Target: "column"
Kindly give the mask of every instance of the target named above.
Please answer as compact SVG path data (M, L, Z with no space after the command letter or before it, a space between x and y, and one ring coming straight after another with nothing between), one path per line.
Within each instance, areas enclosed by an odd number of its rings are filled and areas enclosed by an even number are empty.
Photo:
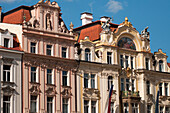
M44 12L42 6L40 9L40 30L43 30L44 24Z
M57 9L55 13L54 11L55 15L54 13L54 32L58 32L59 19L59 13Z

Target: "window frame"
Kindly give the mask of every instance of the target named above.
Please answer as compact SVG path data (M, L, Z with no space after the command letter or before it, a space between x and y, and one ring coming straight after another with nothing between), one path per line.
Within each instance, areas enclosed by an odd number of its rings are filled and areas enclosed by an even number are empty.
M33 113L37 112L38 110L38 99L37 101L38 97L38 96L31 95L30 100L30 112ZM35 104L34 108L35 106L35 112L32 108L33 104L32 106L33 102ZM35 100L31 98L35 97L36 99Z
M4 113L4 111L6 111L7 110L7 113L10 113L11 112L11 96L6 96L6 95L3 95L3 113ZM5 100L7 98L7 100ZM5 98L5 97L7 97ZM8 100L8 99L10 99ZM5 107L6 106L6 107Z
M107 52L107 64L112 64L112 55L113 57L112 53L113 52Z
M11 65L6 65L4 63L3 67L3 82L10 82L11 80ZM8 66L9 69L4 69L6 66Z
M69 86L69 72L64 70L62 72L62 86ZM67 74L64 74L65 73Z
M53 105L53 97L47 97L47 113L53 113L53 107L54 105ZM49 102L48 100L50 100ZM51 110L49 108L51 108ZM48 99L49 98L49 99ZM52 100L52 101L51 101Z
M54 84L54 82L53 82L53 69L46 69L46 75L47 75L47 84ZM51 73L49 71L51 71ZM49 72L49 73L48 72Z
M35 42L30 42L30 53L32 53L36 54L37 52L37 43ZM36 45L33 45L34 44Z
M53 46L49 44L47 44L46 47L46 55L52 56L53 54L52 55L53 51L52 53L53 47ZM49 47L48 48L48 46L49 46Z
M31 80L29 80L33 83L38 83L38 76L37 69L38 71L37 67L32 66L31 68L30 66L31 70L30 68L31 72ZM36 69L32 71L32 68L34 68Z
M88 48L86 48L85 51L85 61L91 61L91 50ZM87 52L87 50L88 50L88 51Z
M68 58L68 51L67 53L68 49L67 47L61 47L61 57L64 58Z
M62 113L70 113L69 112L69 99L67 98L63 98L62 101ZM66 109L64 109L65 108L66 106ZM66 112L64 111L66 110Z

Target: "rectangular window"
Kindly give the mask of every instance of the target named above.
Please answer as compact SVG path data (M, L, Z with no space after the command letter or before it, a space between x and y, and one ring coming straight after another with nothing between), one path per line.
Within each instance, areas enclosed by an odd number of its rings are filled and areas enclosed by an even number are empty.
M31 103L30 101L31 107L31 112L34 112L32 113L37 112L37 96L31 96Z
M136 103L132 103L132 113L138 113L138 104Z
M135 89L135 81L136 80L132 79L132 90L134 93Z
M129 113L129 107L128 103L124 103L124 113Z
M68 113L68 99L67 98L63 98L63 113Z
M91 108L92 112L90 113L96 113L96 101L91 101Z
M84 100L84 113L89 113L89 101L88 100Z
M68 78L67 73L69 72L65 71L62 71L62 75L63 79L62 78L63 82L63 86L68 86L68 79L67 81Z
M147 91L147 94L150 94L150 83L151 82L147 81L146 82L147 88L146 86L147 90L146 88Z
M110 113L114 113L114 102L111 102L110 111Z
M149 58L145 58L145 60L146 70L149 70Z
M67 48L66 47L62 47L62 57L65 58L67 57Z
M32 42L31 43L31 49L30 47L31 53L36 53L36 43Z
M165 92L165 96L168 96L168 83L164 83Z
M170 107L165 107L165 113L170 113Z
M3 113L10 113L10 96L3 96Z
M112 52L107 52L107 62L108 64L112 64Z
M53 97L47 97L47 113L53 113Z
M163 108L164 107L160 106L160 113L163 113Z
M113 86L113 78L114 77L110 76L108 78L108 90L110 90L111 86L112 84Z
M36 67L31 67L31 82L37 82L36 71Z
M151 105L147 105L147 113L151 113Z
M52 54L52 45L47 45L46 48L46 54L51 56Z
M4 39L4 47L9 48L9 39L5 38Z
M162 96L162 82L161 84L160 82L159 87L160 96Z
M89 48L86 48L85 51L85 61L91 61L91 52Z
M8 65L3 65L3 81L6 82L10 82L10 67L12 66Z
M47 84L52 84L52 69L47 69Z
M122 68L124 68L123 55L120 55L120 63Z
M126 91L129 91L130 84L129 79L126 79Z
M91 88L95 88L95 74L91 74Z
M84 88L88 88L88 74L86 72L84 75Z
M125 56L125 64L126 68L129 67L128 60L129 56Z
M121 78L121 91L124 91L124 78Z
M133 62L133 57L131 57L131 69L134 69Z

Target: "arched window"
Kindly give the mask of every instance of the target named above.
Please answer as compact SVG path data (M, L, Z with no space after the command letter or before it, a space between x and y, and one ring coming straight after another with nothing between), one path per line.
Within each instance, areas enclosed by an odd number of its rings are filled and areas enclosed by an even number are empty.
M125 37L121 38L118 42L118 47L129 49L131 49L136 50L136 47L133 41L132 40L132 39Z
M90 50L91 49L87 48L85 50L85 61L91 61L91 55Z
M159 60L159 71L162 72L163 70L163 61L161 60Z
M108 76L108 90L110 90L111 86L112 84L113 86L113 77L112 76Z

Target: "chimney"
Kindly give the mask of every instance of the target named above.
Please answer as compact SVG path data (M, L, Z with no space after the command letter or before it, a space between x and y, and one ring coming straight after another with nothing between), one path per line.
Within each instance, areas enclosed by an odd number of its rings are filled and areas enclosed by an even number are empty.
M0 5L0 23L1 21L2 13L1 10L2 12L2 7Z
M111 19L110 17L104 16L100 18L100 21L105 22L110 18Z
M81 13L81 15L82 25L86 25L87 24L92 23L92 21L93 17L91 13L85 12L83 13Z

